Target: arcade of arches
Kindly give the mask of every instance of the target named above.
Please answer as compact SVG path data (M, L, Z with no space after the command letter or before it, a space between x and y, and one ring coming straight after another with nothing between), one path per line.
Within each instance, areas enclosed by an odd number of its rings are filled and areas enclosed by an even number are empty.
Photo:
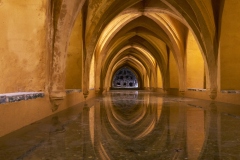
M240 1L232 0L132 0L125 1L116 0L0 0L0 28L1 32L0 43L0 67L1 71L0 86L0 111L1 115L0 136L4 135L22 127L100 94L108 92L112 88L114 75L122 68L128 67L139 82L133 81L127 85L136 86L142 89L165 94L231 103L240 104L240 53ZM43 95L41 98L26 100L27 93ZM15 96L15 100L12 104L11 100Z

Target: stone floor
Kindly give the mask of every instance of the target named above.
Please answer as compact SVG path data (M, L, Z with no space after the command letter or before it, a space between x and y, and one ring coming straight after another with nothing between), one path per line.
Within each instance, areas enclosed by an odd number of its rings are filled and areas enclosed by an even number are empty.
M103 160L160 160L177 159L182 160L187 159L192 160L196 159L207 160L235 160L240 159L240 106L201 100L186 98L164 96L156 93L141 91L113 91L102 97L99 97L85 103L80 104L30 125L8 135L0 138L0 160L77 160L81 159L86 160L96 159Z

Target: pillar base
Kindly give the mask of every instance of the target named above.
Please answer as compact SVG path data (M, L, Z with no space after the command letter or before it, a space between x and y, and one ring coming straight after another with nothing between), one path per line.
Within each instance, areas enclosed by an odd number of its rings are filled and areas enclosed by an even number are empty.
M179 91L180 96L183 97L185 96L185 91Z
M58 91L54 91L50 93L50 101L52 104L52 109L51 107L53 113L54 112L55 112L62 103L63 102L65 97L66 97L66 92Z
M103 91L104 90L100 88L97 90L95 90L95 94L98 95L102 95Z
M84 91L83 94L85 99L88 97L89 93L88 89L87 91Z
M209 97L213 100L215 100L217 96L217 91L216 90L212 90L211 92L210 90Z

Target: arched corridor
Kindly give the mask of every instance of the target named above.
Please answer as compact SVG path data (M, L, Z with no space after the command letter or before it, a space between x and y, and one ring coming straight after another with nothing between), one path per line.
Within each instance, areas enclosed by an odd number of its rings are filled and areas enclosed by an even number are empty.
M240 105L240 53L240 47L238 43L240 39L240 13L239 9L240 3L235 0L136 0L129 0L125 2L118 0L28 0L21 1L16 0L0 0L0 17L1 25L0 52L1 56L0 61L1 74L0 79L0 128L0 137L44 118L60 112L73 106L99 96L108 94L112 89L137 89L143 91L155 92L164 96L175 96L185 98L194 98L216 102Z

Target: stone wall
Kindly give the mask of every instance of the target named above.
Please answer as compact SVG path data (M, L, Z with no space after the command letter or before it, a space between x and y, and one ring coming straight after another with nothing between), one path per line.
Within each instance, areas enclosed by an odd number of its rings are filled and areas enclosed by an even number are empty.
M70 40L68 48L67 60L66 65L66 88L69 89L81 89L82 87L82 53L83 55L82 50L82 17L81 13L80 13L77 18L71 34Z
M0 79L0 93L6 93L28 91L43 91L45 88L47 75L46 74L48 64L46 63L47 49L46 44L47 28L46 24L47 6L47 0L26 0L22 1L16 0L2 0L0 7L0 19L1 23L0 28L1 33L0 40L0 51L1 55L0 60L0 68L1 72Z

